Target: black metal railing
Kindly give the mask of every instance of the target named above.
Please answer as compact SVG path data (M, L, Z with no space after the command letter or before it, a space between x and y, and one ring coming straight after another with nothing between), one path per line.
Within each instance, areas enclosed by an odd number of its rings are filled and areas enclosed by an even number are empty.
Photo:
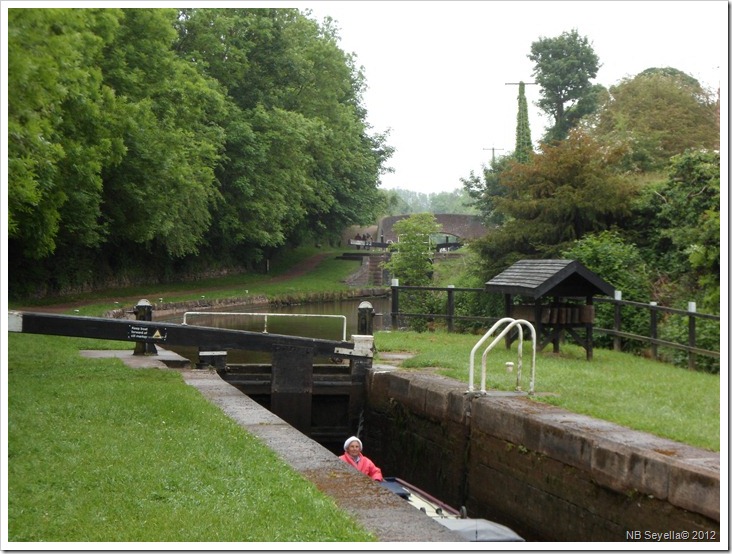
M612 304L614 308L612 329L593 327L593 334L602 334L613 338L613 349L619 351L623 350L623 339L650 345L650 356L654 359L659 359L658 347L682 351L688 353L688 368L696 369L698 355L716 359L720 358L720 351L697 346L697 320L705 320L720 321L720 315L698 313L693 302L688 303L690 309L684 310L660 306L653 302L646 303L627 301L616 298L595 297L594 302ZM413 318L437 320L445 320L447 332L454 332L456 321L470 321L491 324L501 319L497 317L462 315L456 313L455 293L466 292L477 294L494 294L479 288L416 286L403 286L391 284L391 328L399 328L399 322ZM404 312L400 310L400 291L441 291L447 294L444 313L426 313ZM670 341L659 338L659 317L661 313L688 318L686 343ZM644 335L623 331L623 307L649 310L649 335Z

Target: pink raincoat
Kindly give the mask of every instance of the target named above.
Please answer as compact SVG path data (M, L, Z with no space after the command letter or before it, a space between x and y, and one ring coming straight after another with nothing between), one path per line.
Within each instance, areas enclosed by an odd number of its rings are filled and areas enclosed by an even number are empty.
M343 453L339 458L373 479L377 481L383 481L382 471L368 458L362 454L361 454L358 462L354 461L352 457L347 453Z

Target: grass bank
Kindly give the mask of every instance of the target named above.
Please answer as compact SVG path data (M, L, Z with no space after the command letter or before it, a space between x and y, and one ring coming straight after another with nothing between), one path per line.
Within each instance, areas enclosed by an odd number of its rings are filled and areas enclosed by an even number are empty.
M8 541L55 542L286 542L371 541L375 538L339 509L332 500L280 459L260 441L243 430L172 371L130 369L117 359L82 359L78 350L128 348L128 344L85 339L10 334L8 353Z

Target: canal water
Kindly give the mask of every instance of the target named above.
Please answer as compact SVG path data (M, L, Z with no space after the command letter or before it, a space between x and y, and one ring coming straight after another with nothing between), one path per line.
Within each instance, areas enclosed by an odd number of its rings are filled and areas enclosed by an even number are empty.
M390 299L385 297L374 297L273 307L267 304L194 311L173 315L163 320L173 323L241 330L341 341L349 341L351 336L358 333L358 307L364 301L369 302L374 308L374 332L389 327L390 321L389 316L391 308ZM267 363L271 358L271 354L263 352L230 351L227 355L227 363ZM198 361L198 351L197 347L171 346L170 349L194 363Z

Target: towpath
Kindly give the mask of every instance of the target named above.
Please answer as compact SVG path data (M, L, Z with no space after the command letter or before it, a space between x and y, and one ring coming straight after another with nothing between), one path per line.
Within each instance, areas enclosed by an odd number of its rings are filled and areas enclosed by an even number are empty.
M282 273L271 278L264 283L280 283L306 274L312 271L328 257L329 253L318 253L294 265ZM39 306L21 307L16 309L19 311L38 312L49 313L66 313L86 305L97 303L97 301L91 301L82 301L68 302ZM222 290L225 288L218 289L208 287L204 288L193 288L185 290L175 291L175 295L196 295L214 290ZM124 306L132 306L141 299L139 296L127 296L125 297L115 297L115 301Z

